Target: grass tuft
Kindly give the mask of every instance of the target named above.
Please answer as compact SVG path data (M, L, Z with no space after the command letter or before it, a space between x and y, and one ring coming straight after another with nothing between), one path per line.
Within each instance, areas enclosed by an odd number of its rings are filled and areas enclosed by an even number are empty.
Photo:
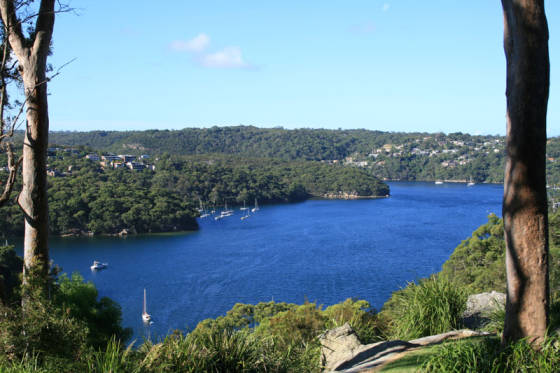
M409 283L407 287L394 293L390 301L386 304L385 315L388 319L388 337L407 340L438 334L462 327L462 315L465 309L467 296L465 291L443 277L431 276L430 278L421 280L419 284Z

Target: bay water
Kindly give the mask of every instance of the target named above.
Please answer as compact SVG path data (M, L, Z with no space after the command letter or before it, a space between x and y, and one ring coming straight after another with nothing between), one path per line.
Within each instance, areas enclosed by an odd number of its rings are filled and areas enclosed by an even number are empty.
M502 185L435 184L429 183L391 182L391 198L354 200L309 200L301 203L264 206L249 218L242 220L243 212L237 210L233 216L218 220L211 218L199 219L200 231L186 233L132 236L125 238L50 238L50 257L67 273L78 272L87 280L95 284L101 296L108 296L122 306L124 326L133 328L134 338L140 343L146 336L156 340L177 329L187 331L195 327L198 321L223 315L237 303L254 303L270 301L302 303L308 300L327 307L351 297L368 300L374 308L379 309L392 293L410 282L439 271L455 247L485 221L490 213L501 214ZM154 323L145 328L141 319L144 287L147 291L147 307ZM93 273L89 268L94 259L110 264L107 269Z

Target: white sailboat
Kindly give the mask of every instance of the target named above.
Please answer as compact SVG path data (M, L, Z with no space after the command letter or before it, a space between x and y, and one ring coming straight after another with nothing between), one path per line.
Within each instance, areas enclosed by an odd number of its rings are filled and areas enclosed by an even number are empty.
M233 215L234 211L230 209L228 209L227 204L227 202L225 202L225 208L221 213L222 216L229 216Z
M250 210L253 212L259 211L258 202L257 204L257 200L255 197L255 207L252 209Z
M143 306L142 319L144 323L149 323L151 320L151 316L148 312L147 314L146 297L146 289L144 289L144 297Z
M244 203L242 208L239 209L242 211L248 210L248 207L246 207L245 201L244 199Z
M472 176L467 184L468 187L471 187L475 185L475 184L472 179Z

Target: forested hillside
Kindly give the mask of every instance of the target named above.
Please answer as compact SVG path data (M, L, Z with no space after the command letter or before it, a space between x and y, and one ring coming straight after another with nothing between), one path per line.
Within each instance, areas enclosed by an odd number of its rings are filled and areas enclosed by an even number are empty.
M311 197L336 198L355 198L389 195L389 187L364 169L310 161L286 161L271 159L220 155L194 156L175 156L163 155L154 159L148 169L148 164L134 163L139 168L134 170L128 168L121 162L98 162L86 158L86 152L60 148L49 152L49 224L51 233L58 235L71 234L116 234L124 230L130 233L161 232L196 229L197 225L195 218L200 214L197 209L202 202L208 208L221 209L226 203L230 206L252 204L256 198L260 204L300 201ZM14 202L0 209L0 221L4 222L0 236L22 235L23 231L23 216L18 206Z
M173 131L165 130L132 131L54 132L50 134L50 143L68 146L87 146L112 153L151 154L205 154L218 153L290 160L319 160L344 163L348 165L371 168L376 176L389 180L429 181L444 180L502 183L504 162L504 138L500 136L476 136L460 133L445 134L441 133L400 133L373 131L363 129L347 130L303 129L288 130L281 128L266 129L249 126L232 127L188 128ZM560 155L560 142L558 138L550 138L548 144L549 183L560 184L560 175L557 160Z

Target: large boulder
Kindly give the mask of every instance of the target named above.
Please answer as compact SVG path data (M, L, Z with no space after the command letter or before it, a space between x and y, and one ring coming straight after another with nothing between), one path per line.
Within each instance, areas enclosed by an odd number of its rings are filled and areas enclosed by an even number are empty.
M491 315L496 312L505 307L506 298L506 294L494 291L484 293L476 294L469 296L466 305L466 309L463 315L463 322L466 327L472 329L479 329L485 326L490 320Z
M321 344L321 363L324 371L329 372L333 371L356 372L375 367L383 363L384 359L395 354L401 353L410 348L418 346L404 341L385 341L364 345L361 344L356 334L347 322L343 326L327 331L319 337Z
M345 323L343 326L329 330L318 337L321 344L321 363L325 370L329 371L334 370L338 364L351 358L355 355L357 349L362 346L356 334L349 324Z

